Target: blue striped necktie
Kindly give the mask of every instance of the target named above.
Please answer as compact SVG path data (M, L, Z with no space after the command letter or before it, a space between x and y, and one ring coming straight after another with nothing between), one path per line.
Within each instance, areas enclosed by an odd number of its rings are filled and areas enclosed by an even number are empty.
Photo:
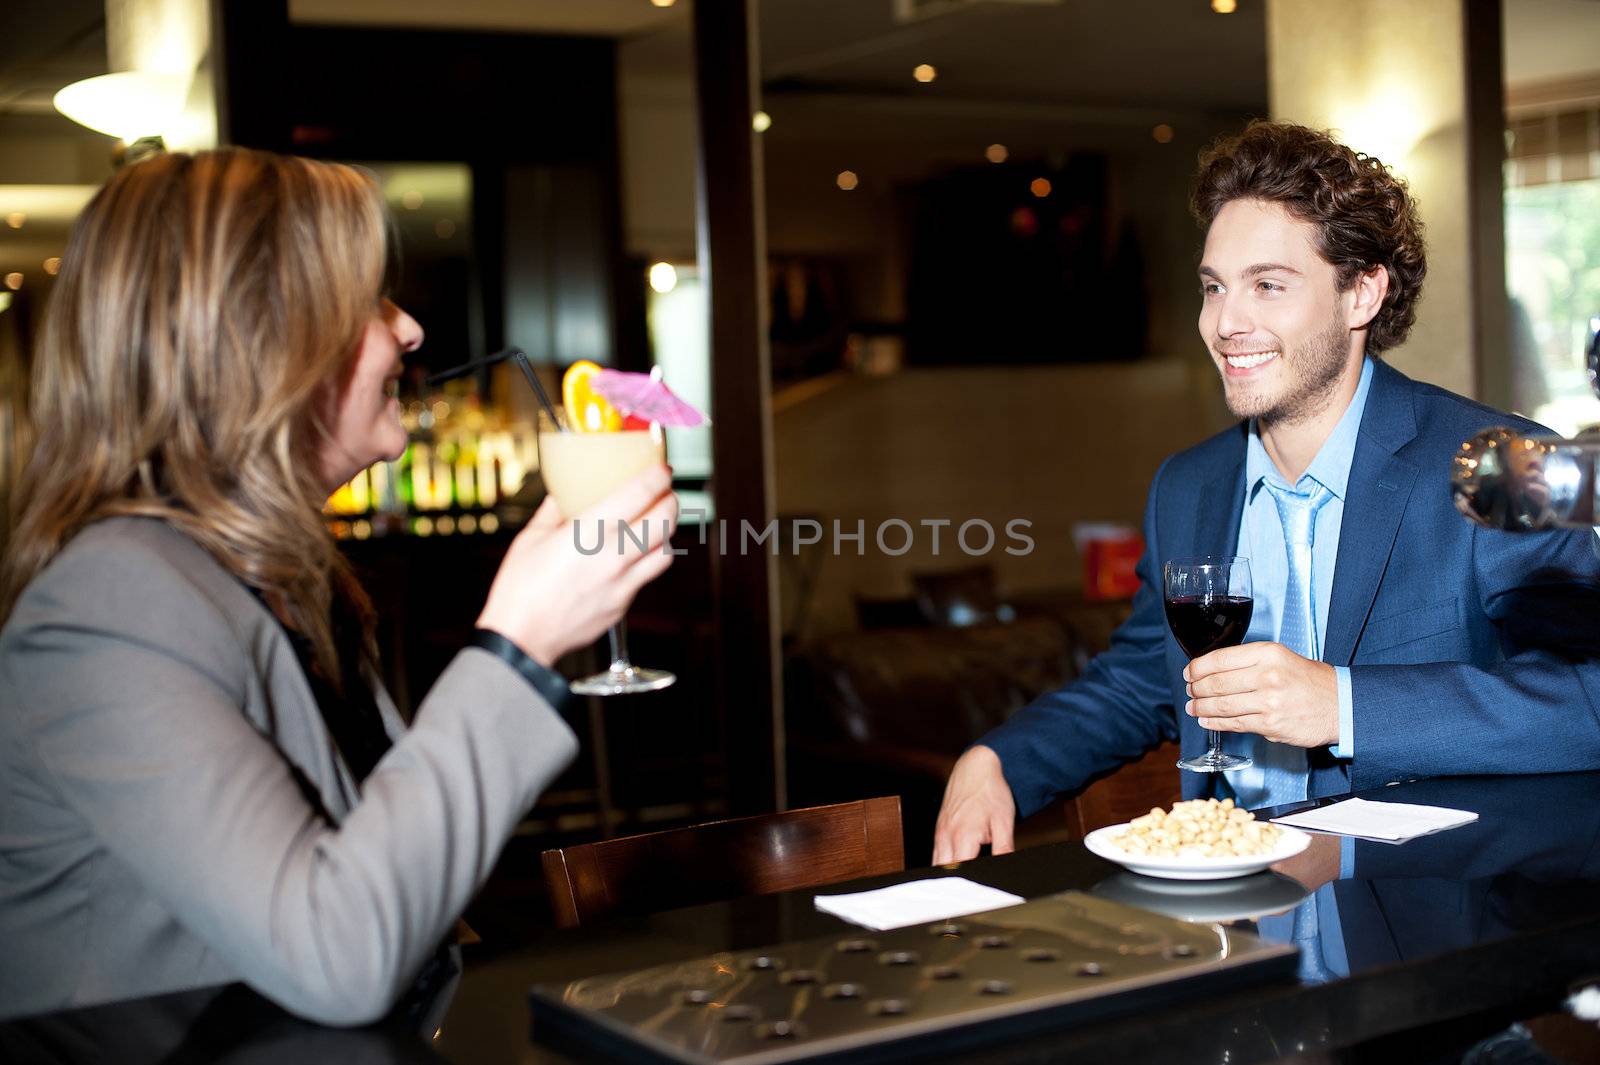
M1312 481L1311 491L1302 494L1267 482L1266 486L1276 502L1283 530L1289 570L1283 599L1278 643L1303 657L1316 661L1321 654L1316 620L1312 560L1316 513L1332 497L1329 489ZM1260 773L1262 796L1246 804L1256 808L1302 800L1307 797L1307 764L1305 748L1255 737L1251 757Z

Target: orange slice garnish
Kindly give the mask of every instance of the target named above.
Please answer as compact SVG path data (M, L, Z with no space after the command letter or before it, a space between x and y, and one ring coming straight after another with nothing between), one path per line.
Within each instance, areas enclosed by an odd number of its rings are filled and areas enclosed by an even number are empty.
M593 381L602 368L590 360L579 360L567 369L562 380L562 397L570 427L577 432L617 432L623 428L623 415L592 388Z

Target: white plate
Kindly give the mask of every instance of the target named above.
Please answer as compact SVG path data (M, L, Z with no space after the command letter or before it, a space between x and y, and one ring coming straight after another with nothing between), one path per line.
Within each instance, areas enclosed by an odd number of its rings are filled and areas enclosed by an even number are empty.
M1085 838L1084 844L1093 853L1137 873L1158 878L1186 880L1214 880L1245 876L1259 871L1302 852L1311 842L1308 834L1288 826L1278 825L1281 834L1274 849L1262 854L1246 857L1214 857L1198 856L1177 858L1130 854L1111 843L1111 837L1127 831L1127 823L1094 830Z

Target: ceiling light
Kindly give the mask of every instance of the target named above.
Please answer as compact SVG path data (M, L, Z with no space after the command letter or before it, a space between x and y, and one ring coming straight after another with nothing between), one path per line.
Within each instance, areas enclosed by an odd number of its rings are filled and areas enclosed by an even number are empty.
M1008 150L1004 144L995 143L988 146L985 150L985 158L992 163L998 164L1005 162L1009 155Z
M913 76L919 83L931 83L937 78L937 70L932 64L918 64L913 71Z
M763 110L759 110L754 113L752 120L752 127L755 132L765 132L771 127L772 123L771 116Z
M9 227L13 229L20 229L25 224L26 218L26 213L19 211L15 211L7 215L6 221Z
M162 135L182 111L187 94L188 82L183 76L142 71L125 71L85 79L66 86L55 94L53 101L56 109L70 119L95 131L119 138L131 144L138 139Z
M1237 5L1236 0L1211 0L1211 6L1213 11L1219 14L1230 14L1235 12Z
M663 294L670 292L674 289L678 279L676 270L671 264L661 260L651 266L648 273L648 278L650 286L655 292Z
M1032 194L1038 198L1043 198L1049 196L1052 190L1052 186L1049 180L1043 177L1035 178L1031 183L1029 187Z
M854 171L848 170L844 170L839 173L836 178L836 185L842 190L848 191L856 188L859 183L859 177Z
M7 288L14 291L20 289L24 282L24 275L19 272L12 272L5 275L4 282Z
M1168 124L1162 123L1153 127L1151 133L1152 137L1157 143L1164 144L1170 143L1174 138L1174 131L1172 126Z
M50 257L43 261L42 267L46 274L50 276L54 276L58 275L60 269L61 263L60 257Z
M676 0L651 0L652 5L661 8L672 7Z

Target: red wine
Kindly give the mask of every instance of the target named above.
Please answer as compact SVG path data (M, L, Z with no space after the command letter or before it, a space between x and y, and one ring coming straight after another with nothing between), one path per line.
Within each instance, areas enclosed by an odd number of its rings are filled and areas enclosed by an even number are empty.
M1179 645L1192 660L1222 647L1233 646L1242 642L1248 629L1253 609L1253 599L1241 596L1195 596L1168 597L1165 602L1167 621Z

